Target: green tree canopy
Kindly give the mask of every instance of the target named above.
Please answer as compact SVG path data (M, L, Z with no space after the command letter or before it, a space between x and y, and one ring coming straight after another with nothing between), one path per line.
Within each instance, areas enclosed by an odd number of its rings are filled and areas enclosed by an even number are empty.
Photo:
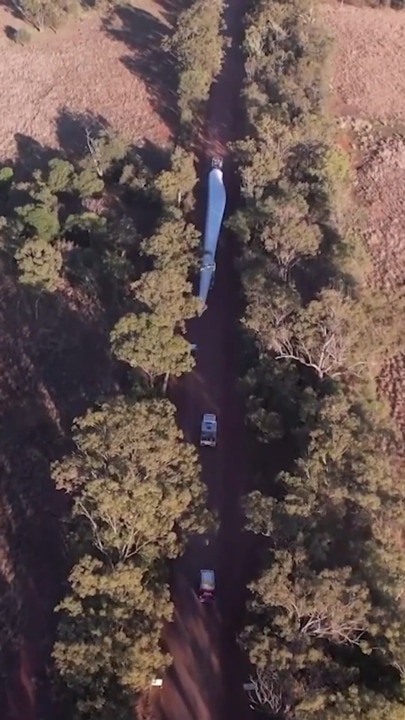
M175 265L177 270L182 272L185 281L192 264L197 255L196 250L199 246L201 239L201 235L192 224L186 222L182 219L170 219L164 221L154 235L143 242L142 247L144 253L148 256L153 259L155 269L163 270L169 266Z
M182 547L182 531L186 533L190 530L190 517L193 513L200 514L203 530L206 515L202 510L205 500L205 489L198 479L199 471L197 456L193 447L185 443L175 421L174 408L167 400L147 400L137 403L118 398L76 420L73 435L78 451L53 467L53 475L59 488L67 490L74 497L73 516L81 518L84 538L113 561L123 561L129 557L143 555L150 560L161 555L175 557Z
M33 238L28 240L16 251L15 256L19 273L20 282L26 285L29 285L40 291L45 290L52 292L56 290L61 286L62 280L62 274L63 258L61 250L58 246L54 246L42 238Z
M71 191L75 175L75 170L73 165L68 161L58 158L54 158L49 161L48 170L47 185L52 193L56 194L62 192Z
M186 123L190 123L201 102L207 99L213 81L220 71L222 63L224 43L221 20L223 9L223 0L196 0L187 9L180 13L174 33L165 45L166 49L171 51L175 57L179 73L179 86L178 91L181 120Z
M185 320L196 315L199 307L198 299L193 295L191 283L187 281L179 268L174 263L157 269L143 275L140 280L132 284L132 288L136 292L137 300L148 306L149 311L164 318L168 326L173 328L173 330L182 329Z
M57 198L45 189L45 192L41 192L41 200L38 196L38 203L31 203L21 207L16 208L16 213L23 225L32 235L36 235L45 241L49 241L57 237L60 231L60 227L57 210Z
M53 655L58 669L67 685L80 694L94 683L100 687L100 679L104 682L114 678L125 688L134 692L148 687L153 676L168 664L169 659L160 649L160 636L164 619L170 620L172 611L168 589L164 583L159 590L157 576L153 587L147 588L152 579L146 570L131 564L118 563L111 567L94 558L85 555L74 567L69 577L71 592L57 609L60 614L57 642L54 647ZM102 698L104 694L101 686L98 695Z
M163 222L157 233L143 243L143 251L152 260L154 267L131 286L139 304L147 307L147 311L127 314L117 322L111 334L111 344L114 354L134 368L139 368L149 376L152 382L161 375L177 377L193 369L195 363L192 353L192 347L183 336L185 320L196 315L199 309L199 301L193 294L188 275L199 239L199 235L193 226L180 219L171 219Z
M114 698L107 695L107 689L117 686L120 694L137 692L150 686L151 679L168 665L169 657L161 650L160 639L163 623L172 618L172 607L164 570L163 561L180 553L189 532L205 532L213 520L205 508L205 489L200 480L196 450L185 442L176 424L174 407L166 400L127 401L120 397L101 405L74 422L73 437L76 448L71 455L53 465L52 474L58 488L67 491L72 497L71 525L74 555L79 557L69 575L69 592L57 609L59 615L58 632L53 654L58 672L67 686L75 692L78 713L105 712Z
M117 358L128 363L131 367L140 369L147 374L152 382L161 375L172 375L176 377L192 370L195 364L190 343L179 333L175 333L172 324L167 322L166 314L156 313L140 313L139 315L128 314L121 318L115 326L110 336L112 349Z
M403 679L405 675L404 631L403 492L400 474L391 462L395 438L378 401L375 380L383 361L403 349L399 319L403 314L402 290L389 298L367 286L371 264L357 231L358 219L347 215L345 183L350 173L350 157L336 145L336 134L324 110L327 41L307 0L259 0L247 10L244 43L246 78L243 97L247 137L236 145L244 204L230 222L242 245L240 266L246 301L245 336L250 340L243 375L248 427L253 441L262 443L251 456L257 489L243 500L247 531L258 535L262 572L251 585L246 628L240 637L252 664L251 706L274 720L328 720L387 717L404 718ZM275 467L285 468L276 476Z
M266 203L268 218L260 233L260 239L266 250L273 257L279 268L282 279L288 279L291 271L299 262L318 253L322 236L319 227L311 221L309 206L301 195L292 193L291 189L287 186L284 197L275 201L271 199Z
M285 322L272 327L271 345L268 349L273 350L278 358L289 358L313 369L321 379L325 377L336 378L346 374L362 375L372 364L372 356L373 350L379 351L373 335L375 328L370 332L370 328L367 324L367 314L363 303L354 299L335 289L326 289L321 291L318 297L293 315L289 315Z
M195 167L195 156L180 146L176 146L171 156L171 166L169 170L162 171L155 181L155 187L161 195L165 203L172 205L177 205L190 196L197 182L197 175Z

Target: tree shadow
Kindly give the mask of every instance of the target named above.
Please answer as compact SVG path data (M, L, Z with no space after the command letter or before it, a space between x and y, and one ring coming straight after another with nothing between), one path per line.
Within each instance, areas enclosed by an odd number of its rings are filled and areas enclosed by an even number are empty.
M104 30L115 39L122 42L132 54L123 56L121 60L128 69L143 80L147 86L153 108L171 131L175 130L177 123L177 102L176 91L177 81L176 72L172 56L162 48L162 41L170 32L170 28L151 14L138 8L127 6L122 6L115 9L103 22Z
M82 159L89 151L87 144L87 131L94 140L104 133L109 132L113 133L113 129L104 116L89 111L81 113L72 111L66 107L59 111L56 121L58 142L64 157L73 162ZM170 167L171 148L159 146L149 140L145 139L140 141L138 145L129 145L125 162L129 162L138 157L149 171L156 174Z
M25 19L24 18L21 12L18 8L18 7L14 1L15 0L0 0L0 7L4 7L14 18L21 20Z
M0 285L0 364L2 371L0 425L0 497L3 515L8 524L1 523L1 560L9 563L15 594L21 605L18 632L18 644L10 643L6 659L6 675L8 706L28 710L32 702L48 716L50 689L45 676L55 630L54 606L60 598L62 582L69 568L64 553L61 513L66 509L65 494L56 491L50 472L50 463L60 458L71 449L70 429L73 418L83 413L102 394L108 396L115 392L108 337L109 329L100 317L101 313L70 297L45 293L39 297L29 289L17 285L4 271ZM5 710L0 716L8 717Z
M161 215L161 209L157 198L152 197L149 188L132 187L131 182L122 184L120 179L124 169L133 166L134 175L141 174L146 170L152 177L170 166L170 152L168 148L162 148L145 139L137 145L128 145L125 156L114 164L114 172L107 171L105 178L105 188L102 199L102 214L118 222L123 221L125 216L130 217L134 224L134 249L137 245L137 237L147 237L154 231ZM63 108L56 119L58 141L62 148L63 156L75 165L89 154L87 143L86 131L89 131L94 141L104 133L113 130L103 116L90 113L75 113Z
M190 5L189 0L159 0L159 6L163 15L168 22L172 25L174 24L180 13Z
M10 25L6 25L4 29L4 32L7 38L12 41L15 42L17 37L17 29L14 27Z
M81 113L72 111L67 108L62 108L59 112L56 121L56 129L58 142L64 155L68 160L72 161L83 158L88 151L86 132L89 132L93 138L100 136L100 134L110 129L109 123L102 115L93 113L89 111Z
M154 175L160 173L161 171L170 169L170 164L172 149L171 147L164 147L157 145L149 140L145 139L140 145L136 147L136 151L146 168L154 174Z
M62 151L57 148L41 145L38 141L31 137L21 133L17 133L14 135L17 147L16 159L8 164L13 166L17 180L25 180L32 175L33 170L38 169L44 169L52 158L59 157L63 157Z
M80 159L84 156L87 149L86 144L86 127L95 135L99 134L101 130L108 128L108 123L102 116L89 113L74 113L63 108L56 119L59 147L54 147L43 145L32 137L21 133L15 133L16 151L16 157L7 159L1 163L1 167L8 166L13 167L16 181L25 181L31 178L34 170L42 170L46 169L50 160L56 158L74 160Z
M22 707L21 716L31 717L33 712L29 705L31 694L42 717L50 717L50 688L46 670L55 633L54 607L61 595L63 581L68 570L61 519L67 503L64 493L56 492L49 465L71 450L71 425L74 418L82 414L101 397L112 397L123 390L129 381L123 367L111 362L109 334L116 317L117 305L111 293L100 290L101 299L89 296L79 287L70 286L58 293L38 293L16 282L10 271L10 261L2 268L0 255L0 507L7 510L7 527L3 527L0 514L0 563L3 549L7 549L15 576L14 581L22 606L20 645L11 647L7 657L7 674L3 680L7 685L8 706ZM63 109L57 119L60 149L44 147L25 135L16 135L19 155L13 165L24 178L31 179L34 168L46 166L52 157L82 159L86 127L96 134L107 127L103 117L86 114L76 115ZM130 147L125 162L135 156L158 172L168 165L168 156L150 143L144 143L141 148ZM122 204L122 187L114 180L106 191L108 216L121 223L130 212L129 204ZM21 684L23 661L31 670L26 672L28 692ZM157 212L150 208L148 214L156 224ZM145 214L145 205L138 197L139 211ZM6 709L0 708L0 718L8 717ZM136 244L139 227L135 224L136 231L132 240ZM12 212L12 201L7 208L7 216ZM0 704L3 695L0 681ZM2 568L0 564L0 584L2 579Z

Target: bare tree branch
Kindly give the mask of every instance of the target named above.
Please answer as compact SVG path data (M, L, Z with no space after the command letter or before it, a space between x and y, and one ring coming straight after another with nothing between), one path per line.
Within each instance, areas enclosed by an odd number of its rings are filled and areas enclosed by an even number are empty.
M103 172L101 166L101 161L99 148L97 140L93 139L89 128L85 128L86 136L86 140L87 146L94 163L98 175L101 179L103 176Z
M365 626L358 620L350 617L353 613L352 608L355 598L349 597L346 603L340 607L337 613L335 604L330 606L326 603L322 609L315 609L309 612L306 602L303 602L301 608L298 602L290 601L289 606L289 612L295 615L298 621L300 628L299 632L314 637L327 638L340 643L345 643L353 645L358 645L366 631Z
M249 677L253 688L248 690L249 705L253 709L259 709L269 715L276 716L284 714L290 709L286 706L281 684L279 681L277 673L269 668L257 668L255 675Z
M120 561L125 561L142 551L146 547L152 543L152 540L142 538L142 534L137 532L138 517L134 517L131 524L127 523L125 527L107 512L101 517L95 518L90 509L81 501L77 500L76 506L80 513L89 521L93 536L94 543L97 549L105 555L111 555L111 547L118 553L118 557ZM102 525L110 529L114 537L119 541L116 546L111 546L111 538L108 543L110 550L107 550L105 544L102 539Z

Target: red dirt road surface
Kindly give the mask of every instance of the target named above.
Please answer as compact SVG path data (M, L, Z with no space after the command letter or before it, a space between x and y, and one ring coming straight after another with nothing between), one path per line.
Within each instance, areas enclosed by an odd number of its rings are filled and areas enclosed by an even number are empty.
M234 265L234 239L229 232L223 230L218 250L215 286L208 296L208 307L204 314L189 325L189 341L198 344L196 370L182 379L173 390L172 396L178 408L178 418L187 440L198 443L201 417L204 412L216 412L218 419L218 444L216 449L206 448L201 450L202 477L208 488L209 506L218 512L220 523L219 533L207 542L197 536L191 542L185 555L173 565L172 592L175 605L175 618L166 635L167 648L173 657L173 664L165 676L162 689L156 691L153 718L161 720L216 720L246 718L251 714L241 684L248 679L248 669L235 641L235 634L243 614L246 590L247 546L242 534L240 498L248 489L248 474L244 427L243 407L237 391L239 353L237 331L237 320L240 313L240 292ZM230 0L225 15L228 35L233 41L225 56L222 72L211 93L206 131L200 161L202 195L199 199L198 218L199 228L203 230L206 202L206 179L212 154L226 155L226 144L238 138L239 99L243 78L243 60L240 50L243 17L246 10L247 0ZM200 605L197 595L199 571L203 567L215 569L217 581L217 601L215 607ZM224 161L224 177L228 196L227 215L232 211L238 189L229 161Z

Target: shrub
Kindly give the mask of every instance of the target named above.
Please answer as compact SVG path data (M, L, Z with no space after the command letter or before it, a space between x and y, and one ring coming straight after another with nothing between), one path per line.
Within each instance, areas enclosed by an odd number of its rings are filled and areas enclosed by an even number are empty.
M79 7L78 0L16 0L15 4L24 19L35 27L39 31L47 27L51 27L56 28L68 13L76 12Z
M16 29L14 35L13 34L13 39L17 44L21 45L25 45L29 43L31 41L32 37L30 32L27 28L23 27Z
M179 75L179 84L178 91L180 116L183 123L190 124L195 116L200 110L201 102L207 100L212 83L219 72L222 64L224 45L224 40L222 32L222 22L223 0L197 0L180 15L174 35L165 44L165 48L171 51L175 57Z
M63 261L62 254L60 250L41 238L34 238L26 241L22 247L17 250L15 257L20 275L20 281L24 284L29 285L38 290L46 290L52 292L59 288L61 281L61 273Z

